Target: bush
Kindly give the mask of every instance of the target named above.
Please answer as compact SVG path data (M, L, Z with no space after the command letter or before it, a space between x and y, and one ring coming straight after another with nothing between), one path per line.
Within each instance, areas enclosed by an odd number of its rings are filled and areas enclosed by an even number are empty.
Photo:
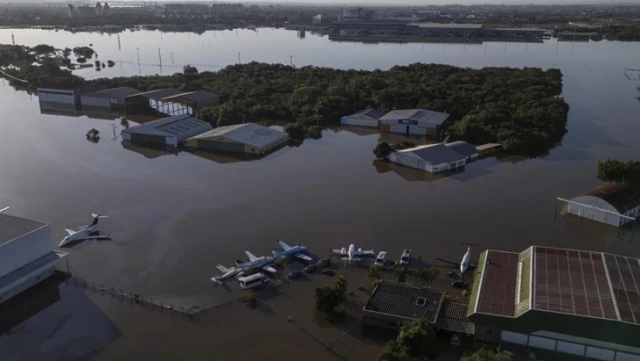
M462 291L462 296L464 297L468 297L469 295L469 291L465 289L465 290Z
M244 303L248 305L251 308L255 308L257 305L257 296L256 292L250 289L246 290L241 291L241 296Z
M377 159L387 159L389 156L393 151L393 149L388 143L384 142L379 142L374 149L373 152Z
M56 50L55 49L53 46L42 44L38 45L37 45L32 49L38 54L45 54L52 53Z
M363 285L358 285L357 288L358 291L365 291L365 289Z
M77 47L73 48L74 55L75 53L77 57L91 58L95 53L95 51L89 47L84 46L82 47Z

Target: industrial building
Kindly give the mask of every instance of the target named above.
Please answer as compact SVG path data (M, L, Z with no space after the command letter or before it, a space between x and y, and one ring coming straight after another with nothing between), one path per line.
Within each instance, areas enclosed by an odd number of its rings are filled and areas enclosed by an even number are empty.
M68 254L64 252L53 251L50 225L31 220L0 213L0 304L52 275L54 271L54 266Z
M341 119L341 125L353 126L370 127L379 128L380 123L379 120L385 113L377 109L369 108L360 111L354 114L347 116L343 116Z
M463 304L457 304L445 300L445 294L444 290L403 283L382 281L375 288L363 310L363 324L370 326L391 329L399 329L407 320L420 319L425 319L435 328L447 331L465 334L473 334L473 325L466 318L467 306Z
M635 221L640 215L640 192L633 187L622 184L610 183L596 188L583 195L574 198L566 202L566 213L616 227L620 227Z
M281 145L288 141L288 135L280 131L253 123L246 123L219 127L191 137L185 141L185 146L202 150L208 150L239 153L254 154L264 154L279 147Z
M445 143L446 146L454 150L458 153L462 155L466 158L467 163L478 159L479 155L479 152L476 147L464 141L455 141L453 142Z
M122 130L121 135L123 140L138 143L146 143L170 147L176 147L182 142L188 138L205 132L212 129L209 123L199 120L189 115L177 115L130 127L130 128Z
M466 38L473 37L473 38L482 36L482 24L470 23L415 23L409 25L419 28L424 36L429 37L441 37L452 38L461 37Z
M127 111L132 112L151 112L156 111L168 115L195 114L195 111L205 107L218 104L219 100L219 96L214 93L202 90L189 92L183 92L179 90L170 88L164 88L136 94L126 97L125 101Z
M394 163L432 173L436 173L446 171L450 171L463 168L467 161L467 156L459 153L453 149L443 144L440 143L436 144L424 145L397 151L390 154L389 160Z
M141 93L141 90L125 86L123 87L114 88L91 92L82 93L80 97L82 109L89 108L122 108L124 111L125 105L125 99L130 96Z
M449 114L422 109L403 109L401 110L394 110L386 114L380 118L380 127L382 132L388 132L408 135L425 136L436 136L445 125L449 119Z
M69 105L79 108L81 103L81 92L77 89L63 89L41 88L37 88L37 92L40 103L51 103Z
M581 357L606 361L627 361L640 360L640 339L636 336L640 330L640 259L598 252L533 246L521 253L487 250L480 255L469 303L467 316L475 325L475 340L479 343L500 344L502 348L525 354L535 360L543 353L546 359L566 360Z

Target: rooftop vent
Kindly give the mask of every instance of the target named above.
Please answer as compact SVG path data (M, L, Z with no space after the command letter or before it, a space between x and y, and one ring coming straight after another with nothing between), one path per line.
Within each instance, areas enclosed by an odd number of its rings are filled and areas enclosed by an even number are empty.
M422 297L418 297L416 301L416 305L419 306L425 306L426 302L426 298Z

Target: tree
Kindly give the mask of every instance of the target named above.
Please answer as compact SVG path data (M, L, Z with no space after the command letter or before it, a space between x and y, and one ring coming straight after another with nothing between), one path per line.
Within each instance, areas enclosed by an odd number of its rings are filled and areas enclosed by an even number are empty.
M316 310L326 315L330 315L334 313L336 308L343 303L346 297L347 283L346 279L342 275L338 275L333 286L318 288L315 289Z
M436 343L436 332L425 319L417 319L406 322L400 329L399 333L395 340L390 342L385 346L377 357L375 361L419 361L436 360L438 353Z
M255 308L257 305L257 296L256 292L250 289L246 289L248 290L244 290L241 292L241 296L244 302L251 308Z
M93 143L98 143L100 139L99 132L97 129L93 128L86 133L86 136L87 140Z
M374 149L373 152L377 159L387 159L392 152L393 152L393 148L386 142L379 142Z
M503 352L499 352L495 350L491 349L485 347L478 350L461 358L461 361L510 361L514 358L510 354Z
M410 359L396 343L395 341L389 341L383 348L376 358L376 361L406 361L410 360Z
M631 160L626 162L617 160L608 160L605 162L598 162L597 173L598 178L603 181L621 183L640 183L640 162Z
M183 67L183 73L189 75L197 75L198 73L198 69L195 67L188 64Z
M37 45L32 49L38 54L45 54L52 53L56 50L55 49L53 46L42 44L38 45Z

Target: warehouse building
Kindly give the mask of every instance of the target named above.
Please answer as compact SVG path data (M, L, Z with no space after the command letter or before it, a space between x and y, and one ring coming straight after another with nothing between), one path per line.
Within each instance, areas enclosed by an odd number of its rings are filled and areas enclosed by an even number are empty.
M585 194L574 198L566 202L566 212L576 216L610 225L616 227L620 227L630 223L635 223L636 218L640 217L640 192L632 187L621 184L610 183L596 188Z
M423 136L437 136L442 128L444 127L449 119L449 114L422 109L405 109L403 110L394 110L386 114L380 118L381 132L388 132L408 135Z
M70 105L79 108L81 103L81 98L79 89L64 89L42 88L37 88L37 92L40 103L48 103Z
M468 23L415 23L409 25L411 26L419 28L424 36L431 37L462 38L477 37L482 36L482 24Z
M479 156L479 152L476 147L464 141L456 141L452 142L445 143L446 146L454 150L458 153L462 155L466 158L467 163L474 160L477 160Z
M432 173L457 170L463 168L467 161L467 157L459 153L453 149L443 144L439 143L438 144L424 145L397 151L390 154L389 160L394 163Z
M470 297L467 317L475 324L475 340L479 343L499 343L501 347L519 353L525 353L529 358L538 359L542 353L545 359L565 360L585 357L591 359L607 361L629 361L640 360L640 340L637 336L640 329L640 259L597 252L533 246L521 253L487 250L480 255L472 291Z
M126 97L125 101L127 111L132 112L152 112L154 111L169 115L176 115L193 114L201 108L218 104L219 100L219 96L214 93L202 90L189 92L183 92L176 89L168 88L163 89L159 89L133 95Z
M171 147L176 147L182 142L188 138L205 132L212 129L210 124L187 115L178 115L172 117L164 118L147 123L138 125L122 130L121 135L123 140L138 143L146 143Z
M264 154L277 148L288 141L288 135L280 131L253 123L246 123L219 127L191 137L184 142L187 147L203 150L207 150L251 154Z
M63 258L68 255L64 252L53 251L50 226L46 224L27 219L11 216L0 212L0 304L54 274L54 266Z
M348 116L343 116L341 119L341 125L366 127L379 128L379 120L385 113L377 109L369 108Z
M81 105L83 109L90 108L125 108L125 99L133 95L141 93L141 91L134 88L124 86L116 88L108 89L92 92L83 93L81 96Z
M374 290L363 310L363 323L369 326L390 329L398 329L407 321L417 319L426 319L435 329L464 334L473 334L473 325L466 320L467 305L450 302L446 300L444 290L403 283L381 281Z

